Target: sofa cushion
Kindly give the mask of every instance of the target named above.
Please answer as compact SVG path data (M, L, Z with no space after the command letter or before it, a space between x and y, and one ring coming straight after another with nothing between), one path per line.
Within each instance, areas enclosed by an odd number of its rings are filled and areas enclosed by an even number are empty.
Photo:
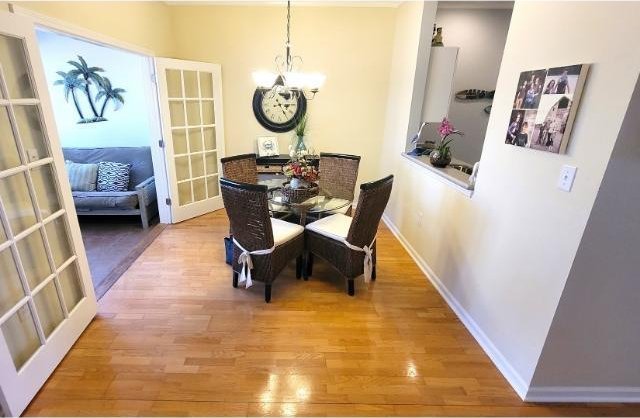
M129 187L130 171L131 165L115 162L109 162L103 161L98 164L97 185L96 190L100 192L127 191Z
M65 164L72 192L73 191L96 191L98 164L87 164L77 163L66 160Z
M115 208L120 209L135 209L138 205L138 197L136 192L126 191L124 192L72 192L72 194L75 206L78 212L92 210L111 209Z
M150 146L144 147L119 147L97 148L63 148L64 158L79 163L90 163L97 164L102 161L111 161L128 164L131 164L129 190L134 190L136 186L154 175Z

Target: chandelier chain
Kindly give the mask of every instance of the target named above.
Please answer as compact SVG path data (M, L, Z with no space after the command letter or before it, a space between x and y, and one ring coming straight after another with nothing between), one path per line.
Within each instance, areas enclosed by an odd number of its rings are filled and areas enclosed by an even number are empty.
M291 18L290 7L290 0L288 0L287 3L287 20L286 33L287 31L286 37L287 35L286 44L286 66L288 71L292 70L291 69L292 62L290 50L291 45L290 44L290 22Z

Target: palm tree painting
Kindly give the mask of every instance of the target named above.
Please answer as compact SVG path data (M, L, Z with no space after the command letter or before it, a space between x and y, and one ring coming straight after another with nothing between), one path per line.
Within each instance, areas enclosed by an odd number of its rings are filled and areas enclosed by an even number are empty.
M117 111L125 102L123 96L122 98L122 93L126 92L126 90L119 88L113 88L109 78L103 77L99 87L99 91L95 98L96 102L104 97L104 101L101 108L99 116L102 119L107 105L110 101L114 101L114 110Z
M56 73L62 77L53 84L64 86L65 98L68 101L69 94L73 98L74 104L80 117L79 124L99 122L107 120L104 114L110 101L114 101L114 111L119 110L124 104L124 99L122 95L126 91L121 88L114 88L109 79L99 74L104 72L103 68L88 65L86 61L82 56L78 55L78 61L69 60L68 64L74 67L67 72L60 71ZM86 99L93 115L92 117L85 117L79 104L76 94L76 90L82 90L85 94ZM103 99L102 105L100 106L100 99ZM99 105L100 112L97 111Z
M84 120L84 117L76 96L76 90L80 89L84 89L85 81L81 79L76 75L69 72L58 71L57 73L61 78L55 81L53 85L62 85L64 89L65 100L68 102L69 96L71 96L76 109L79 115L81 120Z

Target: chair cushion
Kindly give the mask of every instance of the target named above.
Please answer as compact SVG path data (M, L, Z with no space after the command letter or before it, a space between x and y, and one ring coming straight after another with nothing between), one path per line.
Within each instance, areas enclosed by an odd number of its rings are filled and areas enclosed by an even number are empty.
M330 238L341 241L346 239L352 222L352 218L341 213L336 213L336 214L320 219L311 223L306 226L306 229Z
M103 192L110 191L108 192L117 191L115 192L123 191L127 191L129 187L130 171L131 165L115 162L107 162L103 161L98 164L97 185L96 189Z
M303 233L305 228L297 224L295 224L278 219L270 218L273 232L274 244L278 246L285 243Z
M349 204L347 205L337 209L332 210L327 212L329 214L336 214L334 213L346 214L351 207L351 205ZM348 201L344 199L333 199L340 202L341 205L343 200L345 204Z
M72 192L73 191L84 191L88 192L96 190L96 185L98 168L98 164L87 164L77 163L67 160L65 164Z
M72 192L74 204L78 212L93 210L110 209L114 208L119 209L135 209L138 205L138 196L136 192L124 191L126 192Z

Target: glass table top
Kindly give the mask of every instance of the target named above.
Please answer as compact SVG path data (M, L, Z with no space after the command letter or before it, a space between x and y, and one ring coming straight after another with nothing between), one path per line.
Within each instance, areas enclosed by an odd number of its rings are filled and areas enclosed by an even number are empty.
M269 189L269 209L274 212L282 212L303 211L307 213L323 213L338 210L350 205L353 202L350 200L333 197L321 189L318 195L299 203L293 203L287 202L284 198L281 190L285 182L289 181L285 178L280 179L259 180L259 184L266 185Z

